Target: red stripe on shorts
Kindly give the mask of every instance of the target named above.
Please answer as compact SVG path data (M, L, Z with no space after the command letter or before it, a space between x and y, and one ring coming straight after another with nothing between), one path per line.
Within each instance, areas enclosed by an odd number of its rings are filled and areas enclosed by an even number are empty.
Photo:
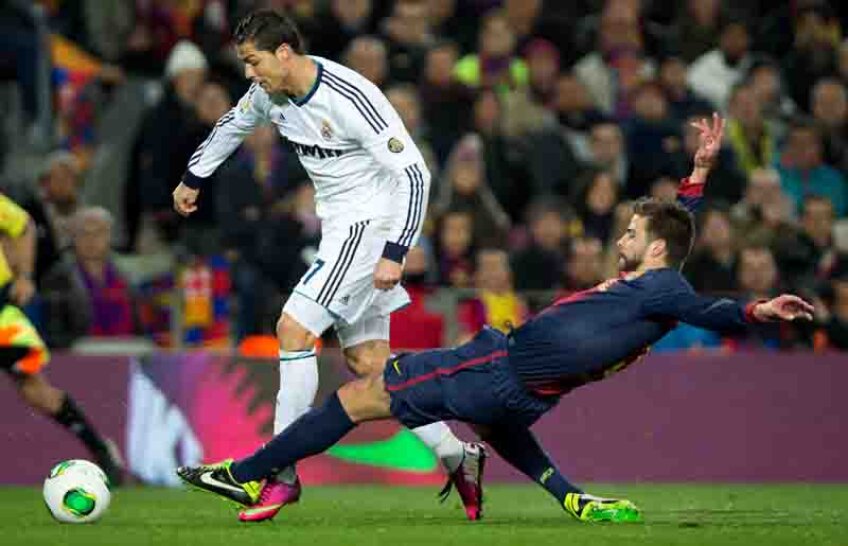
M438 376L450 376L464 369L488 363L498 358L504 357L508 354L506 350L499 350L484 356L465 361L453 367L445 369L440 368L428 373L410 379L402 383L394 385L387 385L386 387L389 392L399 391L432 379Z

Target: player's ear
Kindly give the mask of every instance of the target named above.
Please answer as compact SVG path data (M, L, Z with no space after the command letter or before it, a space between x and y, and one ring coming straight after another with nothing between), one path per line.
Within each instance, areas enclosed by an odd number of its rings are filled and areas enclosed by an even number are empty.
M667 247L665 239L655 239L649 246L648 250L649 254L653 257L659 257L663 255L667 251Z
M291 47L285 43L281 43L275 51L274 53L279 61L286 61L290 59L291 55Z

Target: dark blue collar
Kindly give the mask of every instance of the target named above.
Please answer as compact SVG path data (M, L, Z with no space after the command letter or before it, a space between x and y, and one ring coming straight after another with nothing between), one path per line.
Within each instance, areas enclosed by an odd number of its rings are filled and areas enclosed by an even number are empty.
M311 88L305 96L301 98L289 96L292 103L299 107L303 106L310 100L317 90L322 80L323 72L323 68L322 64L314 60L313 61L317 67L317 76Z

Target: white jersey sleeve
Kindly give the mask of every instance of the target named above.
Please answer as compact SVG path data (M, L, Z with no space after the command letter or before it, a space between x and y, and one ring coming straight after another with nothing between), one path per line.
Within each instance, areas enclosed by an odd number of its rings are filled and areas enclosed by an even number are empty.
M256 126L268 120L267 116L269 98L257 84L253 84L236 105L219 119L204 142L198 147L190 158L186 172L183 178L183 183L192 188L199 188L205 179L212 175L218 167L241 143L245 137L251 133Z
M349 135L361 145L391 177L395 184L391 191L393 208L392 225L383 254L387 258L400 263L410 247L415 245L421 233L428 202L431 176L419 150L404 126L402 121L388 100L378 88L360 76L360 84L355 88L328 71L324 72L324 82L342 95L348 97L350 102L349 116L345 116L346 129Z

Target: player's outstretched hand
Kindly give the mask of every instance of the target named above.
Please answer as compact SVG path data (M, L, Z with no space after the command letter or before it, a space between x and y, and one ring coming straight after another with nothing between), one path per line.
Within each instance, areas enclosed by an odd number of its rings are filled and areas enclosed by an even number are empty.
M197 210L197 199L199 194L199 190L190 188L181 182L173 192L174 209L180 214L185 217Z
M799 297L789 294L784 294L777 297L757 305L754 309L754 314L757 319L763 321L771 321L782 320L786 321L801 320L813 320L814 306Z
M401 264L386 258L381 258L376 267L374 275L374 284L377 289L384 290L390 290L400 282L403 268Z
M725 124L725 120L717 113L713 113L711 121L705 118L695 121L691 125L699 130L699 144L694 156L694 164L695 170L691 178L693 182L702 183L706 181L706 174L713 165L720 150Z

